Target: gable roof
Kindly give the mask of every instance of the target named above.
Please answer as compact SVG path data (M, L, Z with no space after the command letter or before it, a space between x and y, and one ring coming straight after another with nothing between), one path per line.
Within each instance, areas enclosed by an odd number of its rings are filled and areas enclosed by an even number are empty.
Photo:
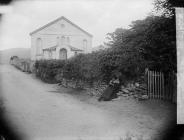
M77 48L70 45L68 45L72 52L73 51L84 51L82 50Z
M73 23L69 20L63 16L62 16L58 18L51 22L50 22L47 24L37 29L30 33L30 35L31 35L49 26L53 24L58 21L62 20L62 19L66 21L80 30L86 34L91 37L94 37L92 35L78 26L77 25Z
M57 45L54 45L54 46L47 48L43 49L43 51L48 51L55 50L57 47Z

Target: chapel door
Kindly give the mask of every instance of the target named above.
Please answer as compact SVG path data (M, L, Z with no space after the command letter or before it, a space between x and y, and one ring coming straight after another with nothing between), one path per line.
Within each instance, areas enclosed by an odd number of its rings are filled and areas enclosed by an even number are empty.
M64 60L68 59L67 58L67 50L63 48L64 49L60 49L59 55L59 59Z

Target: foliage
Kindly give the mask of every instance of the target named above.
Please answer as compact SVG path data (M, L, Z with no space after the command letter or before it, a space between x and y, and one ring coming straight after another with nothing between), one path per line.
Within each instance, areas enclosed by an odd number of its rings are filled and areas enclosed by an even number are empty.
M115 32L111 33L108 34L109 44L110 45L112 46L113 50L119 52L123 58L121 61L121 64L125 64L125 66L130 67L131 65L131 69L128 69L132 72L131 73L138 73L138 71L135 71L136 69L141 71L146 67L151 68L149 69L160 70L165 72L172 71L176 71L176 41L175 34L176 36L175 29L175 21L173 18L169 18L162 16L155 16L151 15L153 16L149 16L143 20L141 20L133 21L131 25L130 24L130 29L126 29L118 28ZM132 67L134 68L133 71L132 71Z
M77 56L65 61L59 60L42 60L36 61L35 65L36 71L36 75L42 79L43 81L50 82L57 82L56 77L59 73L61 77L59 78L63 78L68 80L72 80L81 81L79 80L92 82L96 79L99 79L100 77L98 66L98 58L95 52L90 54L85 54L87 55L82 54L78 55Z
M154 8L157 13L161 13L162 16L169 17L174 17L175 13L175 12L174 8L177 7L184 7L184 3L183 0L154 0Z
M54 79L57 74L57 72L58 74L63 67L64 67L65 63L65 61L59 60L38 60L40 61L36 61L35 66L36 72L36 76L40 77L43 81L50 82L55 82L55 79Z
M137 72L135 72L136 68L134 64L133 60L128 62L121 54L121 52L117 52L112 49L107 49L109 50L95 52L87 54L81 54L71 58L65 61L59 60L42 60L36 61L35 65L36 71L36 75L42 79L43 81L50 82L55 82L62 81L63 78L68 80L79 81L85 81L91 84L92 84L96 81L103 81L108 83L112 76L119 71L125 76L124 78L128 79L135 78ZM60 80L56 79L57 75L60 75Z

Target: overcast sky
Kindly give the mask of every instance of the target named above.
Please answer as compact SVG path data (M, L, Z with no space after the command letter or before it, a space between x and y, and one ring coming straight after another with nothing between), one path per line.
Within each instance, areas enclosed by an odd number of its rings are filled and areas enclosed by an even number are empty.
M127 28L130 23L135 20L144 18L150 13L153 8L153 0L42 0L35 0L33 1L29 0L25 1L21 0L11 4L9 10L3 16L0 25L0 50L12 48L30 48L30 38L29 33L36 29L61 16L64 16L74 23L93 35L93 47L103 44L107 33L112 32L117 28L122 27Z

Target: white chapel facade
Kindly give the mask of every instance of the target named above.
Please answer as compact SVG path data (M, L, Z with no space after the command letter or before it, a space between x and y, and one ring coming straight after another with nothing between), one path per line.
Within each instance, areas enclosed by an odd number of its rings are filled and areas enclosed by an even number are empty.
M81 28L63 16L30 33L31 39L31 60L50 59L59 59L64 60L76 55L80 53L90 53L92 50L92 35Z

